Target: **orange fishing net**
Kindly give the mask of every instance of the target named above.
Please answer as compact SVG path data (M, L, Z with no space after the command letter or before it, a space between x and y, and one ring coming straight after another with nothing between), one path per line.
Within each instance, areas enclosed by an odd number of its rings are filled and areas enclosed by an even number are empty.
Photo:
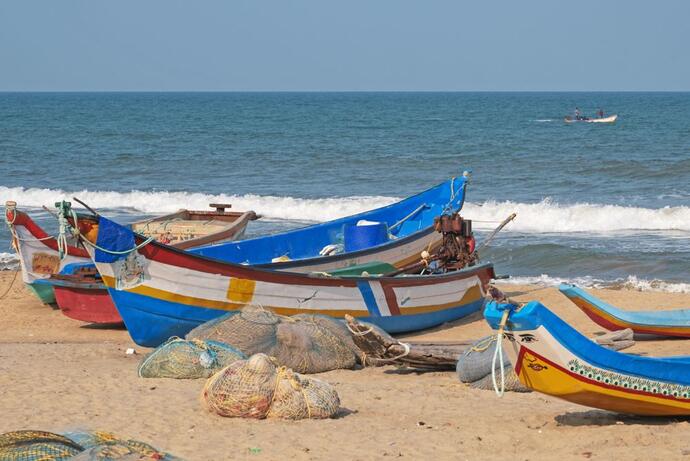
M300 375L287 368L278 366L275 360L263 354L255 354L247 360L237 361L217 373L208 380L202 392L202 399L209 410L226 417L262 418L270 417L287 419L327 418L336 414L340 405L338 394L330 384L317 379Z

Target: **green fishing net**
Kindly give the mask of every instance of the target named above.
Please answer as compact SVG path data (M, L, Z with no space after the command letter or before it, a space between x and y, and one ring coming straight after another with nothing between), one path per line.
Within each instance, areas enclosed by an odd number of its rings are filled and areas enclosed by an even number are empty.
M61 435L42 431L24 430L0 434L0 460L5 461L61 461L70 459L75 455L83 451L83 447L77 443L70 439Z
M290 317L281 316L257 306L249 305L238 312L233 312L201 325L193 330L187 335L187 339L213 340L234 346L248 356L259 353L263 353L275 358L280 366L284 366L300 373L315 373L338 369L349 369L354 367L358 358L358 350L343 322L326 316L301 314Z
M169 378L186 379L207 378L220 369L236 360L246 358L244 354L230 345L211 340L206 341L197 339L187 340L179 338L172 338L142 359L138 369L138 376L148 378Z
M64 435L41 431L24 430L0 434L0 461L154 461L182 461L181 459L160 451L143 442L120 438L111 433L95 431L91 432L75 432Z

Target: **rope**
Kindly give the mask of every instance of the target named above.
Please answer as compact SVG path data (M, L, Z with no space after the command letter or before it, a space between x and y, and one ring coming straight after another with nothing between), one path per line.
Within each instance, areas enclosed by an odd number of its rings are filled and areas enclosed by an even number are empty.
M417 214L422 210L429 207L426 203L423 203L423 204L406 216L391 226L389 227L389 231L398 227L403 224L403 223Z
M502 345L502 338L506 323L510 313L510 310L506 309L503 313L496 336L496 342L497 342L492 360L492 381L494 389L498 397L503 397L505 390L505 376L503 356ZM498 357L500 365L500 373L501 383L500 390L496 378L496 363Z
M370 326L368 330L360 332L358 331L354 331L347 322L345 325L347 328L353 335L358 336L365 336L365 335L370 333L374 330L373 326Z
M64 206L60 206L59 209L60 234L58 237L58 246L60 251L61 259L63 259L61 246L61 240L63 241L66 249L67 241L65 236L67 227L71 227L73 230L73 235L78 238L83 242L96 249L103 252L114 255L126 255L139 250L150 243L155 240L154 237L149 237L141 243L130 249L120 251L105 249L87 239L79 230L78 225L78 220L76 212L72 208L68 208L75 224L70 225L64 215Z
M12 218L11 222L7 217L7 212L4 217L5 221L9 228L10 232L15 239L19 241L43 241L48 240L56 238L50 235L42 238L24 238L19 236L14 225L15 221L16 221L17 213L16 209L12 209L13 213L12 214Z
M480 342L470 348L470 352L482 352L488 349L491 345L496 339L496 337L494 336L490 336L483 341L485 342Z
M409 355L411 348L409 344L408 343L398 342L398 345L402 346L405 350L400 354L394 357L390 358L385 358L377 359L377 361L382 362L392 362L400 359L408 355Z
M17 269L15 272L14 270L14 275L8 287L5 292L1 295L0 296L0 300L4 299L10 291L16 279L17 275L19 272Z

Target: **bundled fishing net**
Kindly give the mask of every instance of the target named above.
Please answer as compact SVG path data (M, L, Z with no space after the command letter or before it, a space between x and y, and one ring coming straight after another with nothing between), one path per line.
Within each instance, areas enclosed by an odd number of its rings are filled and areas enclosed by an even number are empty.
M346 369L353 368L357 362L358 350L343 322L325 316L300 314L290 317L280 316L260 307L249 305L238 312L233 312L212 321L203 324L193 330L187 335L187 339L213 340L232 345L248 356L259 353L263 353L275 358L278 364L300 373L315 373L338 369Z
M83 451L83 447L77 443L70 439L61 435L42 431L25 430L6 433L0 435L0 460L7 461L61 461L69 459Z
M166 453L159 451L150 445L140 441L120 438L109 432L94 431L92 432L80 432L67 434L70 438L79 443L85 450L69 460L71 461L146 461L150 460L171 461L181 461L181 459Z
M275 360L264 354L256 354L246 360L236 361L209 378L202 393L202 399L209 410L226 417L263 418L269 417L289 419L322 418L332 417L339 410L340 402L337 392L331 385L320 380L300 375L287 368L278 366Z
M172 338L142 359L138 369L138 376L148 378L171 378L184 379L207 378L220 369L237 360L247 358L244 354L233 347L229 345L210 340L206 341L196 339L186 340L179 338Z
M492 368L493 357L496 349L496 336L494 335L482 338L474 343L462 354L458 360L456 368L456 372L461 382L468 383L471 387L479 389L489 390L493 389ZM530 390L521 384L511 365L506 353L502 349L505 381L505 390L517 392L530 392ZM495 367L496 380L500 380L500 363L497 359Z
M143 461L151 460L168 461L181 461L180 459L168 454L159 451L147 444L138 441L121 439L110 433L104 432L82 432L63 435L40 431L18 431L0 435L0 460L5 461Z

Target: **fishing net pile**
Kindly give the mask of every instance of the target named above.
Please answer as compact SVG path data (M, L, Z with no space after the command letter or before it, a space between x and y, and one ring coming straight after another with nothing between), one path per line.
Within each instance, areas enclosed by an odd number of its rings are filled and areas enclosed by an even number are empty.
M61 461L70 459L84 450L80 445L68 438L60 435L48 432L26 430L6 433L0 435L0 460L7 461Z
M274 359L264 354L256 354L246 360L236 361L209 378L202 393L202 399L208 410L222 416L248 418L319 419L332 417L339 409L340 401L336 390L329 384L317 379L300 375L287 368L279 366Z
M490 390L494 388L492 376L492 370L493 358L496 348L496 335L488 336L476 341L459 357L456 368L456 372L461 382L469 384L470 387L479 389ZM530 392L530 390L521 384L504 350L502 350L504 368L503 372L505 379L505 390L517 392ZM500 363L497 357L494 369L497 381L500 385Z
M193 330L187 335L187 339L212 340L232 345L248 356L259 353L263 353L276 359L278 364L300 373L317 373L337 369L351 369L357 364L359 351L343 322L326 316L302 314L289 317L281 316L257 306L248 305L240 311L227 314L219 318L203 324Z
M113 434L106 432L79 432L62 435L48 432L27 430L7 433L0 435L0 460L5 461L146 461L150 460L169 461L182 461L181 459L160 451L149 445L139 441L119 438Z
M172 338L142 359L138 369L138 376L148 378L167 378L188 379L207 378L222 368L237 360L247 358L244 354L230 345L211 340L206 341L197 339L187 340L179 338Z

